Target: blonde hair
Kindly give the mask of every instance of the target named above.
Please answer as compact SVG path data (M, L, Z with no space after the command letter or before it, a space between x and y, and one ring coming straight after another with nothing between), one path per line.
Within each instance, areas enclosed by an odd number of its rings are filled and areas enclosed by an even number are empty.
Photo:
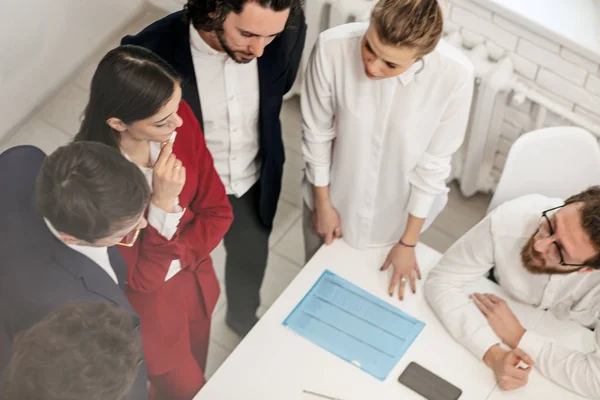
M442 10L437 0L379 0L372 11L371 20L381 41L386 44L398 47L408 47L416 50L417 57L421 57L433 51L442 36L443 28L443 17Z

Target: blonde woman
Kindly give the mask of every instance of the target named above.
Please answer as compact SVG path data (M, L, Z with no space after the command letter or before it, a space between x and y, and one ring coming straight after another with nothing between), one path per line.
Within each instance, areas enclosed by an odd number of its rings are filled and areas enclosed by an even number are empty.
M398 298L403 299L407 281L414 294L420 273L415 255L415 248L420 234L442 210L446 203L448 189L445 182L450 172L452 155L458 149L464 138L473 90L473 70L469 62L458 56L440 41L443 25L442 9L436 0L380 0L375 6L369 23L352 23L333 28L321 34L311 55L301 98L303 137L303 152L306 166L303 193L305 204L304 232L307 261L322 244L330 244L335 238L342 237L352 246L360 249L394 244L380 270L394 269L388 290L391 297L398 288Z

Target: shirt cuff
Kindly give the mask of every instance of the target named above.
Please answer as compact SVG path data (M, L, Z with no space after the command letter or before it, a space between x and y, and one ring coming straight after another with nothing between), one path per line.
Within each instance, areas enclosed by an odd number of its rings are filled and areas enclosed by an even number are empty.
M328 186L330 183L330 166L318 166L307 164L306 167L306 177L309 183L311 183L313 186L322 187Z
M178 205L174 207L175 212L169 213L151 203L150 202L148 213L148 223L153 227L164 237L168 240L171 240L176 233L179 222L183 215L185 210Z
M493 346L502 342L497 336L493 330L489 325L485 325L478 329L475 333L470 339L470 349L473 354L480 360L482 360L487 351Z
M408 213L418 218L426 218L429 214L429 212L436 198L436 195L431 195L424 192L415 186L411 184L411 192L407 208Z
M537 362L537 358L538 359L543 347L545 346L548 341L548 339L533 332L526 330L519 343L517 347L524 351L531 357L534 362Z

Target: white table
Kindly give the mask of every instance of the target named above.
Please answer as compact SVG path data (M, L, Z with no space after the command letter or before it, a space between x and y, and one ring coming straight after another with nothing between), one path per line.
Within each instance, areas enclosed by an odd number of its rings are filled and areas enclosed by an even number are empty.
M463 390L462 400L505 399L577 399L581 398L549 382L536 371L532 372L529 384L526 388L511 392L503 392L498 389L492 371L454 340L440 323L423 296L423 280L418 283L416 296L409 292L403 302L387 296L388 274L377 271L387 254L388 248L359 251L350 247L341 239L333 244L322 248L311 260L197 395L194 400L285 399L319 400L318 398L302 393L304 389L347 400L370 399L386 400L417 399L423 398L397 382L398 377L410 361L415 361ZM382 382L312 343L281 324L326 268L426 323L425 327L386 380ZM506 299L525 327L532 330L543 322L552 330L558 325L564 325L542 311L511 301L498 286L483 277L473 290L496 293ZM442 255L427 246L418 245L417 255L424 278ZM575 332L585 338L586 346L593 344L584 330L573 324L560 330L565 338ZM560 332L556 338L560 341Z

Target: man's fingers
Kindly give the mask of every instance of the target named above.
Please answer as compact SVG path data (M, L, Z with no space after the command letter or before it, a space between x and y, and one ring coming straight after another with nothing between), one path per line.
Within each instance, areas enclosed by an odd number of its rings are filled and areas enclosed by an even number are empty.
M341 229L339 227L334 230L334 234L335 238L339 238L343 235L341 235Z
M491 311L494 307L494 303L484 294L478 294L478 299L487 309Z
M487 293L484 295L494 303L500 303L504 301L504 300L499 297L495 295L490 293Z
M479 297L480 295L476 293L472 293L470 297L473 301L474 303L484 315L486 318L490 311L480 300Z
M527 381L529 375L531 371L531 369L525 369L514 366L509 366L506 371L506 374L515 379L523 381Z
M531 367L532 366L534 365L534 362L530 355L526 353L526 352L519 348L515 348L512 352L517 357Z
M507 391L514 390L523 386L528 382L523 380L508 376L502 376L499 380L499 385L502 389Z

